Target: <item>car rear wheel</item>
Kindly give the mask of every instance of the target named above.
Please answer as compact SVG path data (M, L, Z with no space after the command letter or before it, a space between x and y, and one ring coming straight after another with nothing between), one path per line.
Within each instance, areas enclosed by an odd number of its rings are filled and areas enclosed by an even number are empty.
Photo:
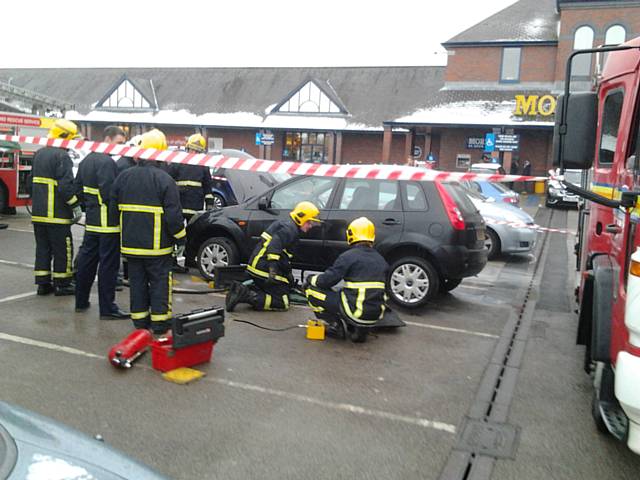
M197 265L201 275L208 280L213 280L215 267L221 266L238 265L239 257L238 249L232 241L223 237L214 237L205 241L199 248L197 256Z
M213 203L214 209L220 209L227 205L224 199L221 195L214 193L213 196Z
M486 232L485 245L488 251L488 259L491 260L495 259L501 252L501 243L499 238L497 234L491 229L487 228Z
M400 305L407 308L416 308L422 306L434 297L438 293L440 286L440 281L437 271L429 261L423 258L417 257L406 257L397 260L392 264L388 278L387 284L387 288L391 298L395 302Z

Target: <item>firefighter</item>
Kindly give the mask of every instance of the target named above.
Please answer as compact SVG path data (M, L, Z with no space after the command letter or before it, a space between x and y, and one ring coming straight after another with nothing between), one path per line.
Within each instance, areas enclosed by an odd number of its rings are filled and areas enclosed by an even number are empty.
M206 204L207 209L213 208L213 196L212 192L213 182L209 168L204 166L187 164L177 164L170 164L169 174L175 179L180 191L180 202L182 206L182 212L187 224L192 217ZM200 134L194 134L189 137L186 146L186 151L193 153L206 153L206 142L204 137ZM176 260L174 267L174 271L184 273L188 271L188 268L178 265Z
M73 274L72 264L73 250L71 231L71 224L77 222L82 214L73 181L73 163L66 149L55 147L46 147L39 150L33 158L30 187L32 194L32 219L36 244L35 263L35 282L38 286L37 295L45 295L55 292L55 296L74 295L75 290L72 284ZM78 127L71 121L64 119L55 120L48 134L48 138L67 140L79 138ZM53 258L53 272L50 270Z
M117 175L117 165L112 157L105 153L92 152L83 159L79 166L75 181L76 193L85 207L86 219L85 235L77 257L76 290L76 312L84 312L90 307L89 295L97 271L99 300L100 319L105 320L129 318L128 314L122 311L115 303L115 294L120 255L119 250L119 234L120 230L117 216L109 214L110 189ZM104 143L121 144L125 142L126 134L120 127L110 126L104 129Z
M136 167L127 169L118 176L112 187L110 208L119 212L121 235L121 252L128 260L131 318L135 327L139 329L150 329L157 334L165 333L171 325L172 312L171 308L172 298L172 252L176 243L182 243L186 235L179 199L179 192L174 180L154 161L138 159ZM142 135L140 147L166 151L167 145L165 136L161 131L154 129Z
M388 268L387 262L373 246L375 238L375 226L367 217L360 217L349 224L346 233L347 243L352 247L340 255L331 267L321 274L312 276L306 279L303 288L309 304L317 317L329 322L328 334L344 338L345 334L341 318L346 318L350 324L355 325L356 333L367 332L363 329L357 330L359 325L366 326L374 324L384 316L386 296L385 285ZM331 289L341 280L345 281L343 288L337 292ZM365 340L361 334L360 341Z
M291 251L298 241L301 232L307 233L318 221L319 210L312 202L302 201L290 213L290 218L274 221L261 236L261 240L255 247L246 267L254 282L251 288L237 282L233 282L226 297L226 310L232 312L238 303L247 303L256 310L269 311L267 310L286 311L289 307L289 293L293 285L293 278L290 265Z

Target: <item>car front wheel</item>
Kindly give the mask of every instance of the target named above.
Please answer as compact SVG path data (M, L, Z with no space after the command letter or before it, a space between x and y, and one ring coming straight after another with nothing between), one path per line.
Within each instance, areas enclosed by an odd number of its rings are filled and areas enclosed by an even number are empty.
M401 306L408 308L416 308L423 305L433 298L438 293L440 286L440 282L438 274L435 268L428 260L418 257L407 257L399 259L392 264L388 278L388 291L392 300Z
M496 233L492 229L487 229L486 232L485 242L485 246L488 251L488 259L492 260L499 256L501 252L501 244L500 239Z
M214 209L220 209L226 206L226 202L222 196L214 192L213 197L213 203Z
M214 280L215 267L233 265L237 265L239 260L239 254L236 245L229 239L222 237L214 237L205 241L199 248L197 256L197 265L201 275L208 280Z

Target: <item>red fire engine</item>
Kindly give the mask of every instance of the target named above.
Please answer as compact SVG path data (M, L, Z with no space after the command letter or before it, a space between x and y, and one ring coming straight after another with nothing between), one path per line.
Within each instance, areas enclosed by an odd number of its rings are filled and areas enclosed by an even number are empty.
M29 205L30 201L27 184L31 168L31 163L37 147L33 145L23 145L12 142L0 141L0 213L15 213L15 207ZM13 135L46 136L48 128L55 119L9 113L0 113L0 133Z
M567 63L567 80L564 93L559 98L554 140L555 160L563 168L589 169L590 185L577 186L563 181L567 189L583 197L586 201L580 212L578 253L579 257L580 283L577 292L579 311L578 343L585 345L585 370L593 376L593 393L592 414L599 431L612 433L616 438L626 441L631 450L640 455L640 228L640 97L640 37L621 45L573 52ZM594 54L606 59L594 92L570 93L571 61L575 55Z

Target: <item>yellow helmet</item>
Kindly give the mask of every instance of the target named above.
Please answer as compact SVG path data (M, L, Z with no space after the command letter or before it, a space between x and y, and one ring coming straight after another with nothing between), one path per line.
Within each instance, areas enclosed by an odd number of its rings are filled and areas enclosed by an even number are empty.
M303 226L307 221L318 222L322 222L316 218L320 213L317 207L312 203L308 201L304 201L297 204L295 208L290 212L290 215L293 220L298 226Z
M204 137L200 134L192 134L188 139L186 145L186 150L191 150L202 153L206 151L206 141Z
M48 138L69 140L74 139L81 138L81 135L78 134L78 128L75 123L65 119L57 119L51 127L48 133Z
M166 138L163 132L157 129L152 130L147 132L142 135L140 140L139 147L144 149L151 148L149 149L165 150L168 148Z
M346 234L348 244L350 245L354 243L363 241L374 242L375 238L375 226L367 217L359 217L350 223L347 229Z

